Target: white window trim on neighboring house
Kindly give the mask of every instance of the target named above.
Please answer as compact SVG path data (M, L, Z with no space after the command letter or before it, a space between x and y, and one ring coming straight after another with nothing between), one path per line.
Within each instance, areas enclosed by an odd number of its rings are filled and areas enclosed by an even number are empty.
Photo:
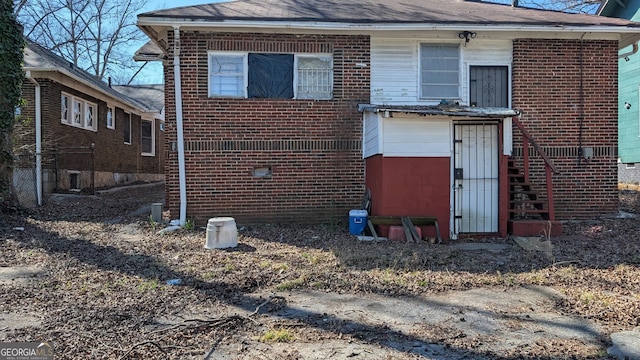
M293 76L293 87L294 99L329 100L333 98L333 58L332 54L322 53L294 53ZM260 53L258 52L230 52L208 51L208 62L209 66L208 75L208 89L209 97L234 98L247 98L248 76L248 57L249 53ZM328 78L326 82L329 88L324 91L315 92L308 89L311 85L302 83L304 77L302 74L304 69L300 69L298 64L300 58L316 58L328 62L329 68L325 70L320 68L319 71L326 71ZM213 72L215 58L234 58L241 61L242 65L242 71L237 73L223 73ZM222 90L218 88L214 79L225 76L232 77L242 77L238 83L243 89L235 89L235 95L225 94Z
M145 118L141 119L141 127L140 131L141 141L141 151L142 149L141 155L144 156L151 156L151 157L155 156L155 121L152 119L143 119ZM146 152L145 152L143 148L144 142L143 140L145 139L144 134L143 127L142 129L144 123L150 123L150 150L152 151Z
M418 50L419 52L419 67L418 86L420 99L427 100L461 100L462 55L460 45L457 43L421 43ZM424 68L425 62L424 55L428 47L436 47L439 46L449 48L457 48L457 64L456 69L428 68ZM431 81L428 77L428 72L430 71L436 73L441 73L448 72L456 75L455 83L442 80ZM450 89L455 88L456 90L456 94L451 93L433 94L425 94L425 87L432 89L449 87ZM446 59L447 57L442 57Z
M112 105L107 105L106 123L106 127L109 129L115 129L115 107Z
M67 125L79 128L96 132L97 130L97 104L90 102L78 97L73 96L67 93L61 92L61 123Z

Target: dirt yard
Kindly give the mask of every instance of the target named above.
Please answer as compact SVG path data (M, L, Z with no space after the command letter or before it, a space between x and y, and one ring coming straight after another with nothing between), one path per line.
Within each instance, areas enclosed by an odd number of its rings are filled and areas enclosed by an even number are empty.
M240 225L239 247L221 250L204 249L205 230L200 228L157 234L165 226L150 221L150 203L163 201L162 185L106 193L99 196L59 196L35 213L3 214L0 223L0 341L46 341L54 344L56 359L458 359L462 358L509 359L606 359L612 333L632 330L640 325L640 221L633 218L607 218L564 224L565 235L551 239L552 251L527 251L510 239L486 239L485 247L475 248L452 244L361 242L349 235L346 222L339 225ZM640 215L640 193L627 190L621 192L621 210ZM168 285L171 279L180 279L180 285Z

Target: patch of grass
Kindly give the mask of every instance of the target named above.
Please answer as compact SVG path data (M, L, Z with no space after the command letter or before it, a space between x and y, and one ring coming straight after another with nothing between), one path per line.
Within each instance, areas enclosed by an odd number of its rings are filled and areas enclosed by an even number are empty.
M158 224L153 218L153 215L149 215L149 223L152 229L155 230L157 228Z
M264 269L269 267L270 265L271 267L271 261L267 260L263 260L258 264L259 268Z
M188 230L192 230L195 229L195 224L193 220L191 219L187 219L184 226L184 229Z
M516 279L514 275L514 274L511 273L503 274L499 271L496 272L496 278L497 276L498 283L503 283L501 284L511 286L516 283Z
M275 330L270 330L260 337L260 341L265 342L272 342L270 343L276 342L281 343L290 342L294 340L294 336L292 332L288 329L273 329Z
M216 273L214 272L207 272L202 275L203 279L208 281L214 279L216 277Z
M275 271L284 272L288 270L289 270L289 265L285 263L277 263L272 266L272 269Z
M580 294L580 300L583 304L588 305L593 304L591 303L595 302L596 298L595 294L591 292L584 292Z
M524 274L524 281L525 281L531 284L538 285L542 285L546 282L546 277L542 274L538 272L533 272L535 273L530 273Z
M156 279L150 279L148 280L141 280L137 287L138 292L142 293L155 290L159 288L159 281Z
M286 291L301 287L306 283L307 279L307 277L303 275L303 276L298 277L297 279L285 281L280 284L276 286L276 289L280 291Z
M313 255L305 252L300 255L305 259L311 264L315 265L319 264L323 262L323 257L322 257L318 255Z

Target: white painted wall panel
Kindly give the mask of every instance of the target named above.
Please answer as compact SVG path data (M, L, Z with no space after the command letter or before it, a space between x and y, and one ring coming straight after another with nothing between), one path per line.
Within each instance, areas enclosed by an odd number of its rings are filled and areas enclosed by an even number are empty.
M494 41L472 40L463 48L462 65L462 80L461 84L462 104L469 104L469 72L470 66L479 65L504 66L511 66L512 62L512 40ZM511 94L510 89L508 94ZM510 104L510 95L509 102Z
M451 38L409 37L405 38L377 36L371 36L371 104L406 105L436 105L440 100L428 100L420 99L419 88L419 51L421 43L430 42L451 42ZM462 51L460 69L461 79L461 102L464 106L469 103L469 66L476 65L503 65L510 66L512 62L512 40L486 40L475 38L464 46L460 40Z
M378 113L375 113L366 111L363 115L363 130L364 134L363 139L363 158L367 158L381 153L381 148L380 144L381 140L381 132L382 134L380 122Z
M451 133L450 127L452 123L447 119L433 119L428 117L412 116L402 116L396 113L393 118L383 118L384 133L383 138L383 153L385 157L450 157L451 154L450 145L452 141L450 137Z
M417 43L415 39L371 38L371 102L374 104L384 104L415 103L418 97L418 83L416 77L418 73L418 62Z

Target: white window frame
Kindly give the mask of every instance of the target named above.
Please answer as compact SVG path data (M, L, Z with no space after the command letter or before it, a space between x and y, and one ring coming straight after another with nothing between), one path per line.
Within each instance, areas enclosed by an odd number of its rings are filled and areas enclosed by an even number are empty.
M142 127L145 122L146 122L150 123L151 129L151 139L150 137L151 143L151 151L149 152L144 152L143 150L141 153L142 156L155 156L155 123L154 119L146 119L142 118L140 124L140 138L141 144L140 142L141 150L142 150L143 140L143 134Z
M70 118L70 112L71 96L67 94L63 93L61 95L61 122L66 124L70 124L71 123Z
M115 129L115 107L112 105L107 105L106 122L106 127L109 129Z
M98 113L98 109L97 104L90 102L78 97L62 92L61 95L61 123L71 126L96 132L97 131ZM89 124L87 117L89 113L89 109L92 109L92 120ZM65 99L67 104L65 108Z
M92 129L96 126L97 116L97 105L93 103L87 102L85 102L84 107L84 115L83 119L84 123L84 127L88 129Z
M127 117L128 119L129 135L128 142L126 138L124 140L124 144L129 145L133 144L132 143L132 114L127 112L125 112L125 118L123 122L123 137L124 135L124 130L126 129L127 123Z
M248 76L248 52L228 52L208 51L208 91L209 97L218 98L247 98ZM237 96L233 96L218 94L213 93L213 84L212 79L214 75L212 72L212 62L214 57L236 57L234 58L242 57L242 65L241 74L237 74L238 76L242 76L242 89L239 89L242 95ZM223 74L220 76L229 75L231 74Z
M293 87L294 99L325 100L329 100L333 98L334 82L334 69L333 54L329 53L294 53L293 76ZM208 54L208 93L210 98L247 98L248 76L248 56L250 52L231 52L209 51ZM301 94L298 94L299 90L298 77L298 59L302 57L309 58L329 59L330 63L329 76L330 91L326 96L316 97L306 97ZM212 69L212 59L217 56L222 57L242 57L242 87L242 96L232 96L217 94L213 94L213 88L212 79L214 75L211 73Z
M72 98L71 117L71 122L73 126L79 127L83 128L84 118L83 120L84 114L84 105L83 101L77 98Z
M440 43L419 43L418 49L419 67L419 73L417 78L418 82L418 86L419 94L421 100L461 100L462 76L463 73L462 66L463 61L462 56L463 56L461 47L459 43L451 43L444 42ZM426 84L423 80L423 76L422 55L424 46L438 46L457 47L458 53L457 80L457 95L453 96L428 96L423 94L423 84Z
M302 54L294 54L294 73L293 77L294 89L294 99L329 100L333 98L334 67L332 54L310 53L306 53ZM307 96L303 93L300 93L300 88L301 86L299 76L300 69L298 63L300 58L307 58L324 60L329 62L328 76L329 74L328 84L330 88L329 91L321 96Z

